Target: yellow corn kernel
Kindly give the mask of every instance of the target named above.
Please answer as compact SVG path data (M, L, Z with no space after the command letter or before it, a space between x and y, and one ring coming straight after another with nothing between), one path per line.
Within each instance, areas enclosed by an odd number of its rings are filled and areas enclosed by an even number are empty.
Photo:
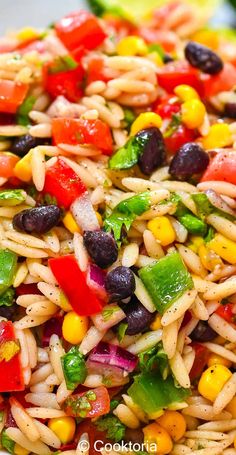
M63 311L67 312L72 311L72 307L69 302L67 298L63 292L61 290L60 295L60 306L63 310Z
M69 311L64 317L64 318L62 326L62 332L64 339L70 343L75 345L80 343L84 337L88 329L89 321L87 317L85 316L80 316L76 313L73 311Z
M104 226L103 225L103 221L102 217L100 213L96 211L95 214L96 212L96 216L100 227Z
M158 313L155 317L155 318L151 324L150 326L151 330L157 330L161 328L162 327L161 322L161 317Z
M209 368L210 367L216 364L223 365L228 368L230 368L232 364L232 362L227 359L221 356L213 353L209 356L207 364Z
M214 253L216 252L214 252L208 248L203 244L199 247L198 252L198 254L202 263L203 266L208 270L213 271L216 266L222 264L222 262L219 256Z
M216 234L212 240L208 243L208 248L212 250L222 258L231 264L236 264L236 243L220 234Z
M156 126L154 127L160 128L162 124L162 120L160 116L157 114L153 112L144 112L146 113L141 113L134 121L131 127L131 135L135 135L136 134L141 130L146 128Z
M174 93L179 97L182 102L185 102L194 99L199 99L199 96L196 90L190 86L185 84L180 84L182 85L178 85L174 90Z
M202 125L206 113L206 109L203 103L198 99L191 99L189 100L184 102L181 107L182 117L182 121L188 128L193 129L198 128Z
M66 444L73 440L76 428L75 420L71 417L62 417L58 418L54 418L50 419L48 423L48 427L53 431L63 444Z
M28 455L30 452L29 451L18 444L16 443L14 447L14 455Z
M37 30L32 27L25 27L21 29L20 29L17 34L17 38L21 41L27 41L35 39L38 37L38 33Z
M202 139L202 143L205 149L211 149L225 147L231 145L233 142L233 138L228 124L224 123L219 123L211 126L208 135L203 138Z
M165 455L170 453L173 447L173 444L170 436L166 430L156 423L153 423L148 425L143 428L144 438L144 442L146 449L149 453L154 453L157 455Z
M223 365L219 364L215 364L206 370L205 370L201 376L198 386L198 390L201 395L205 398L213 402L214 402L217 396L220 392L225 384L230 378L232 375L231 371Z
M158 424L168 432L168 433L175 442L182 438L186 430L186 422L184 418L180 412L167 410L157 421Z
M219 45L219 37L217 32L212 30L202 30L197 32L196 32L193 37L193 41L197 42L203 45L208 47L213 50L217 50Z
M162 59L160 55L157 51L152 51L154 52L150 52L147 57L152 61L158 66L163 66L164 64Z
M197 253L200 246L204 244L204 241L202 237L196 236L191 236L190 241L190 243L188 245L189 248L193 251Z
M25 182L29 182L30 181L32 177L31 158L32 154L30 150L22 159L21 159L17 162L14 168L14 173L16 177Z
M162 246L166 246L175 241L176 235L171 223L168 218L164 216L160 216L153 219L149 221L147 225L148 229L152 232L155 238L159 241Z
M62 220L64 225L72 234L77 233L75 232L81 233L81 231L74 218L70 211L68 211Z
M235 419L236 419L236 396L234 397L233 397L229 404L226 406L226 410L232 414L232 418Z
M133 56L138 55L142 56L147 54L148 50L148 48L143 39L139 37L130 35L121 39L117 45L116 50L118 55L123 56Z

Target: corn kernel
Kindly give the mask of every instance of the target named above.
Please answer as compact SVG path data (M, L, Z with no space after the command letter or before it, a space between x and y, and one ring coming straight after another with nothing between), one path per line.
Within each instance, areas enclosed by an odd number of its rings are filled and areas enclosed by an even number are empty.
M213 271L216 266L218 265L222 265L222 261L218 255L217 255L211 250L204 245L201 245L198 250L198 254L202 263L203 266L208 270Z
M133 56L138 55L142 56L147 54L148 50L147 46L142 38L135 36L131 36L131 35L121 39L117 45L117 46L116 50L118 55L123 56Z
M64 225L72 234L77 233L75 232L81 233L81 231L74 218L70 211L68 211L62 220Z
M75 345L80 343L83 339L88 329L89 321L87 317L85 316L80 316L76 313L73 311L69 311L64 317L63 323L62 326L62 332L64 339L70 343Z
M17 34L17 38L21 41L27 41L35 39L38 37L38 33L37 30L32 27L25 27L21 29L20 29Z
M217 354L212 353L209 357L208 360L207 365L210 367L216 364L224 365L225 367L230 368L232 364L232 362L225 358Z
M193 37L193 41L194 41L208 47L213 50L217 50L219 45L219 37L217 32L212 30L203 30L196 32Z
M168 433L175 442L182 438L183 437L186 430L186 422L184 418L180 412L174 411L166 410L164 414L157 420L157 423L168 432Z
M58 418L54 418L50 419L48 423L48 427L53 431L63 444L66 444L73 440L76 428L75 420L71 417L62 417Z
M166 246L170 244L174 241L176 237L175 232L173 228L171 223L168 218L164 216L160 216L153 219L149 221L147 225L148 229L152 232L155 238L159 241L162 246Z
M96 212L96 216L100 227L104 226L103 225L103 221L102 217L100 213L96 211L95 214Z
M182 105L181 109L182 115L182 121L188 128L193 129L198 128L202 125L206 113L206 109L203 103L198 99L191 99L187 101L185 101Z
M131 127L131 135L133 135L137 134L140 130L151 127L156 126L154 127L160 128L162 124L162 120L160 116L157 114L153 112L146 112L141 114L134 120L134 121Z
M179 97L181 101L185 102L194 99L199 99L199 96L196 90L190 86L185 84L180 84L182 85L178 85L174 90L174 93Z
M220 234L216 234L212 240L208 243L208 248L212 250L222 258L231 264L236 264L236 243Z
M30 452L29 451L18 444L16 443L14 447L14 455L28 455Z
M72 308L67 298L63 292L61 290L60 295L60 306L63 310L63 311L67 312L72 311Z
M25 182L29 182L30 181L32 177L31 158L32 154L30 150L22 159L21 159L17 162L14 168L14 173L16 177Z
M189 248L193 251L197 253L200 246L204 244L204 241L202 237L196 236L191 236L190 243L188 245Z
M162 326L161 321L161 317L158 313L155 317L155 318L151 324L150 326L151 330L157 330L161 328Z
M149 453L154 453L157 455L165 455L170 453L173 447L173 444L170 436L166 430L156 423L151 423L143 428L144 438L144 442L146 449Z
M226 410L232 414L232 418L235 419L236 419L236 396L234 397L233 397L229 404L226 406Z
M230 378L232 375L231 371L223 365L219 364L215 364L206 370L205 370L201 376L198 386L199 393L205 398L213 402L214 402L217 396L220 392L225 384Z
M225 147L231 145L233 142L233 138L228 124L222 123L211 125L208 135L203 138L202 139L202 143L205 149L211 149Z

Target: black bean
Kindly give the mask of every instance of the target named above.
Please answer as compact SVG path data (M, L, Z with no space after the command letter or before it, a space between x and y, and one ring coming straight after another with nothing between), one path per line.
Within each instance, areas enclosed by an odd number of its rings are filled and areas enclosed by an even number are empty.
M168 54L164 54L163 58L163 62L166 64L167 63L173 62L174 60L174 58Z
M112 234L105 232L101 230L95 231L84 231L83 238L84 244L89 254L93 260L98 266L102 268L106 268L116 261L118 254L118 248L115 240Z
M11 147L11 151L19 156L23 157L26 153L27 154L30 149L43 144L49 143L49 139L42 138L38 138L34 137L29 134L28 134L15 138Z
M207 322L203 321L199 321L199 322L195 328L190 335L190 338L194 341L198 341L205 342L213 340L217 335L217 333L209 326Z
M139 157L138 163L140 167L142 172L147 175L150 175L155 169L159 167L164 163L166 155L165 145L163 137L161 132L158 128L154 127L149 127L151 128L144 129L138 132L136 136L143 139L145 144L142 154Z
M236 119L236 103L231 103L229 102L225 104L224 109L224 115L227 117L231 118Z
M41 206L27 210L24 210L15 215L13 219L13 225L15 229L29 233L34 232L40 234L46 233L51 229L58 224L61 216L61 212L60 208L55 205L50 205L46 206Z
M0 316L5 318L9 320L10 320L14 317L12 316L16 316L17 311L19 308L19 307L15 302L13 305L9 306L5 306L5 305L0 307Z
M126 315L126 318L122 320L122 323L128 324L128 326L125 333L128 335L134 335L144 331L144 330L148 329L156 314L150 312L139 302L137 298L133 296L130 302L122 307L123 310Z
M135 280L133 272L128 267L120 266L117 267L107 274L105 281L105 287L109 295L109 301L112 302L128 298L134 293L135 289Z
M217 54L207 47L195 42L191 41L185 46L185 56L191 65L199 69L203 72L209 74L216 74L220 72L223 68L223 63L221 59Z
M128 443L130 442L133 444L139 444L140 446L143 444L144 440L144 434L141 428L137 429L126 428L124 437L124 441Z
M207 167L209 163L209 157L208 155L199 144L190 142L183 145L179 150L172 160L169 169L170 174L178 180L184 180L192 176L192 175L202 173Z

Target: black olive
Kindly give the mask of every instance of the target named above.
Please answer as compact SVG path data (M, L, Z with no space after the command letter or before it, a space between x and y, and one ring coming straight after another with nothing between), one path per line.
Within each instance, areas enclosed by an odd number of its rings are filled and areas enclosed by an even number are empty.
M144 434L141 428L137 429L126 428L125 430L124 441L128 443L129 442L131 442L133 444L139 444L140 446L143 444L144 440Z
M126 318L122 320L122 323L128 324L128 326L125 333L128 335L134 335L142 332L148 328L153 320L156 314L150 312L139 302L137 298L133 296L130 302L122 307L123 310L126 315Z
M13 225L15 229L29 233L34 232L38 234L42 234L47 232L51 229L58 224L61 216L61 212L60 208L55 205L49 205L47 206L41 206L27 210L24 210L15 215L13 219Z
M142 172L147 175L150 175L155 169L159 167L163 164L165 160L166 152L164 140L161 132L158 128L154 127L149 127L151 128L144 129L138 132L136 136L144 140L144 146L142 154L139 156L138 163L140 167Z
M89 254L93 260L98 266L102 268L106 268L116 261L118 254L118 248L115 240L113 236L109 233L107 233L101 230L95 231L84 231L83 238L84 244Z
M184 180L190 177L195 174L202 173L207 167L209 163L209 157L208 155L199 144L190 142L183 145L179 150L172 160L169 169L169 173L178 180Z
M236 103L231 103L229 102L225 104L224 109L224 115L227 117L231 118L236 119Z
M107 291L110 296L109 301L112 302L119 300L125 299L129 297L134 293L135 289L135 280L133 272L128 267L121 266L117 267L107 274L105 281L105 287Z
M216 74L220 72L223 68L223 63L221 59L217 54L207 47L195 42L191 41L185 46L185 56L191 65L199 69L203 72L209 74Z
M15 138L11 147L11 151L19 156L23 157L26 153L27 154L30 149L36 147L36 146L49 143L49 139L42 138L38 138L34 137L29 134L27 134L22 136Z
M217 335L217 333L210 327L206 321L199 321L199 322L195 328L190 335L190 338L194 341L198 341L205 342L213 340Z

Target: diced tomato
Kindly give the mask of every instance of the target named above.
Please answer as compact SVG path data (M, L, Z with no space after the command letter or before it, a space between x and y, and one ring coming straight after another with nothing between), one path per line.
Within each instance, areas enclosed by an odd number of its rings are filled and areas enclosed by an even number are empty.
M30 294L35 294L40 295L42 294L40 290L38 288L36 283L25 284L23 283L21 284L16 289L16 295L18 296Z
M104 59L100 57L94 57L88 62L87 77L87 81L88 85L92 82L99 80L106 82L111 79L104 74Z
M80 64L77 68L66 71L54 72L56 73L50 72L50 64L46 64L43 69L44 79L44 84L45 88L51 96L53 98L62 95L66 97L69 101L74 102L78 102L83 94L83 86L84 70Z
M175 130L171 136L164 138L165 144L167 149L169 153L174 154L186 143L194 141L196 137L195 131L189 129L183 125L179 125L177 129Z
M136 35L138 32L136 26L127 20L124 19L117 16L115 16L109 13L105 13L107 14L104 14L103 18L106 22L106 24L110 27L108 28L113 28L115 32L119 39L120 39L129 35Z
M13 171L16 164L19 160L19 157L9 152L0 152L0 177L8 178L14 176L14 171Z
M0 361L0 392L4 392L21 391L25 389L24 383L22 369L20 361L19 353L16 353L9 361L3 360ZM4 353L4 343L11 341L16 341L14 330L14 327L11 321L0 321L0 344Z
M70 14L64 17L56 23L55 29L58 36L66 47L71 50L75 49L82 45L87 49L94 49L102 43L106 37L106 35L99 22L99 19L89 12L84 10L80 10Z
M71 51L71 54L74 59L77 63L81 63L82 56L83 58L84 56L88 51L83 47L85 46L79 46L76 48L72 50L74 51Z
M49 265L60 287L67 297L74 311L81 316L88 316L100 312L102 309L102 304L93 291L89 287L86 281L86 277L79 267L73 255L67 255L56 258L49 259Z
M194 348L195 352L195 359L192 367L190 373L190 377L191 381L192 381L200 376L204 369L207 364L209 353L208 349L204 346L200 344L196 343L192 343L192 347Z
M226 321L230 323L234 323L235 321L235 315L233 312L233 305L232 303L228 303L223 305L223 304L219 306L215 312L216 314Z
M104 122L98 119L96 120L82 119L60 118L56 118L52 120L52 135L54 140L56 144L64 143L73 145L80 144L89 144L95 146L100 149L105 153L109 155L112 153L112 138L110 129L108 125Z
M16 112L18 107L21 105L25 98L28 90L28 85L23 83L6 80L0 80L0 112L12 113Z
M85 185L75 172L60 158L54 164L47 169L43 191L44 194L47 193L56 198L58 205L64 207L65 209L69 209L70 205L80 196L85 193L86 189Z
M81 397L83 397L83 401L87 399L91 409L83 409L85 413L84 417L89 418L100 417L98 416L104 415L108 413L110 409L110 400L109 395L107 390L103 385L94 389L89 390L80 394L76 394L72 395L64 402L63 407L67 415L76 417L80 417L80 409L79 405ZM92 396L90 400L90 392Z
M78 441L82 435L82 434L87 433L89 438L89 442L90 446L89 455L98 455L99 449L103 447L108 441L106 437L106 432L102 431L99 431L97 425L93 423L92 423L90 419L86 419L84 420L78 424L78 428L76 434L76 441ZM97 451L96 448L96 444L97 446Z
M224 152L218 152L215 156L211 161L202 177L201 181L225 181L236 185L236 152L232 151L226 151Z
M166 95L168 96L163 97L155 102L154 107L153 105L153 110L158 114L164 119L171 119L172 115L180 112L181 104L178 102L173 102L175 103L170 102L173 98L174 97L170 95Z
M156 43L160 44L166 52L171 52L175 50L176 46L176 35L174 32L166 30L160 30L159 28L155 28L147 27L144 26L139 28L138 33L148 44Z
M185 84L189 85L197 90L200 95L202 92L202 82L200 79L198 70L192 67L185 61L177 61L175 62L171 62L161 67L158 73L158 81L159 85L163 88L169 93L173 93L175 87L181 84Z
M204 97L209 98L216 95L218 93L224 91L228 91L232 89L236 82L236 67L230 63L225 62L224 66L222 71L216 75L212 75L202 74L202 82L204 89Z

